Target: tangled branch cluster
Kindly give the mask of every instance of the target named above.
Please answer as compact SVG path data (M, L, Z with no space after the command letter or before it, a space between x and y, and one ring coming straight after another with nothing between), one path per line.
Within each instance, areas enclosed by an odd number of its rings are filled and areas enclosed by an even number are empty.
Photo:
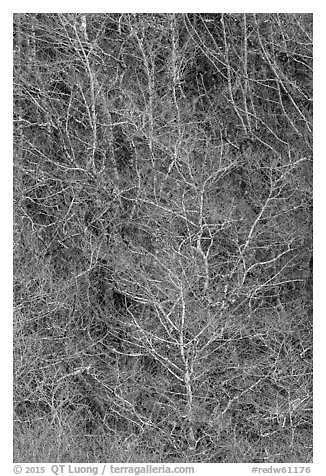
M312 17L305 14L19 14L14 16L15 168L15 413L17 458L85 460L85 447L90 460L233 462L308 462L311 458L312 150ZM36 449L41 437L49 446L33 456L25 440L29 438ZM80 456L68 447L82 448Z

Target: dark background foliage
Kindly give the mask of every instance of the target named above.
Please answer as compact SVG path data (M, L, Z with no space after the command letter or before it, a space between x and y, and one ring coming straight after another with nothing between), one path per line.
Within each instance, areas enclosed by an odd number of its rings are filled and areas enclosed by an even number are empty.
M312 456L312 14L125 14L14 14L14 330L14 416L15 460L24 462L77 461L310 462Z

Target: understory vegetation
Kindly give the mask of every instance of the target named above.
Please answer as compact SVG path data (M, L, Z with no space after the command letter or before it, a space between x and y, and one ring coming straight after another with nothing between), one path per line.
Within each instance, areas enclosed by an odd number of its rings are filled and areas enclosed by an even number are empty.
M15 462L154 462L261 463L312 462L312 14L14 14L14 458Z

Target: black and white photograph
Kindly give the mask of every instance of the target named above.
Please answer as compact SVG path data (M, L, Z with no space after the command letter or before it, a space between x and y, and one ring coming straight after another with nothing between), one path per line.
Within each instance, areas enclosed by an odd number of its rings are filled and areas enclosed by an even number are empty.
M14 13L12 17L13 91L13 463L124 463L151 464L240 463L279 465L313 464L313 13L229 13L213 12L220 8L217 2L210 13Z

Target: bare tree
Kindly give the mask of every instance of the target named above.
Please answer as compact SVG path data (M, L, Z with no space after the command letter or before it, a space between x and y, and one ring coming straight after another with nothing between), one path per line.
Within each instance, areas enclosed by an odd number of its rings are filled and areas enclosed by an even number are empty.
M17 357L26 345L37 349L30 382L26 376L31 353L17 363L17 416L21 425L28 412L44 413L61 435L71 413L84 435L103 429L145 460L151 456L159 460L224 461L281 461L285 450L291 460L309 459L311 380L311 309L312 201L312 22L309 14L28 14L15 16L15 177ZM279 451L271 449L274 437Z

